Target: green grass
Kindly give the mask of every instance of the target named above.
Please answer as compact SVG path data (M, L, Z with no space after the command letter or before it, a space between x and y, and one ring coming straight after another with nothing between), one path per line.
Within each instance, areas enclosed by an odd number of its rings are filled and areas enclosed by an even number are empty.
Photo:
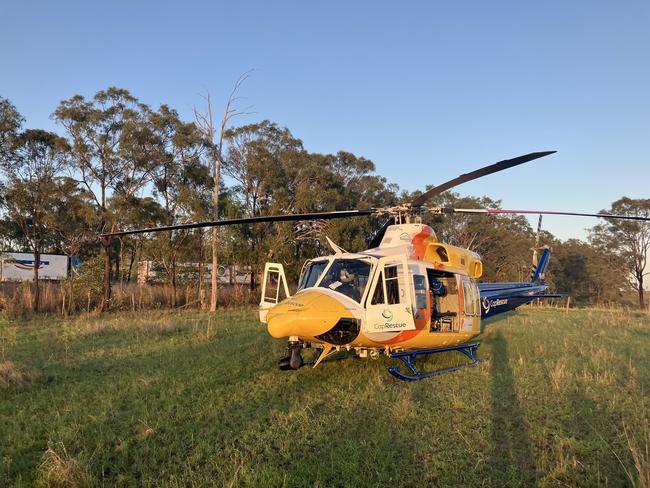
M275 367L285 345L269 337L250 309L223 311L213 326L214 338L206 341L207 316L198 312L130 314L68 320L42 318L14 323L15 341L4 354L22 376L22 381L0 389L0 486L64 485L185 486L521 486L648 486L650 462L648 458L650 370L647 359L650 348L649 316L588 311L523 310L492 323L481 337L481 366L414 383L399 382L386 372L389 359L332 361L294 372L280 372ZM424 361L422 369L432 369L456 359L452 356Z

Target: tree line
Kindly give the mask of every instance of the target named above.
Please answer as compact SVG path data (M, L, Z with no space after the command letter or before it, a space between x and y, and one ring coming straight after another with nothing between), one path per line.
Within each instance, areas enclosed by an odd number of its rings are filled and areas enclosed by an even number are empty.
M304 260L329 252L325 235L350 252L363 249L384 222L366 218L296 223L289 222L175 231L99 239L102 232L207 220L391 206L412 199L417 193L410 194L376 173L373 161L343 150L333 154L312 153L286 128L267 120L236 126L233 118L244 113L235 109L236 92L245 77L239 79L220 116L214 116L211 98L205 97L204 111L196 110L192 121L183 120L176 110L164 104L155 109L141 102L126 89L111 87L87 99L79 94L61 101L52 114L60 133L24 128L25 120L10 100L0 97L0 242L3 251L20 250L32 253L36 263L45 251L78 257L83 261L81 275L94 273L100 281L97 305L102 311L111 308L111 284L134 281L139 260L148 259L161 264L163 277L172 290L171 306L176 305L178 283L191 279L197 283L201 294L208 262L213 266L209 289L211 310L217 309L217 267L219 260L251 269L250 287L256 288L256 277L268 259L284 263L289 280L296 280ZM554 249L548 279L554 291L571 294L578 304L629 304L633 293L643 307L647 256L650 245L650 225L644 222L604 222L592 227L588 240L561 241L545 230L540 241ZM440 240L475 250L484 258L485 281L528 280L536 233L522 216L474 215L426 216L423 220L434 227ZM500 202L489 198L464 196L448 190L430 205L498 209ZM650 199L622 198L612 204L610 212L650 216ZM32 309L39 309L38 265L34 268ZM194 274L189 274L183 263L198 263ZM74 295L74 279L68 279L70 300Z

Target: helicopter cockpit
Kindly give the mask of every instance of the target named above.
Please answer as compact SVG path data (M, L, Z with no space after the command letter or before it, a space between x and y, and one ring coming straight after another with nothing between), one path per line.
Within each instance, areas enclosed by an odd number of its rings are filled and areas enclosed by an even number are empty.
M306 263L299 281L298 290L316 286L332 290L342 294L360 303L363 296L370 277L372 266L370 259L366 258L338 258L332 259L313 260Z

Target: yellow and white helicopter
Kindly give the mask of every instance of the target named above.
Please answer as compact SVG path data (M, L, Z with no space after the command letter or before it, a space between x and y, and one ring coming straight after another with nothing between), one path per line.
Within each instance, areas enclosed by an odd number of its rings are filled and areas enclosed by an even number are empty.
M193 223L116 232L104 236L266 222L319 220L388 215L389 219L364 252L348 253L327 238L334 254L309 260L303 266L296 293L291 296L282 264L266 263L259 312L261 322L267 324L268 332L275 338L288 340L287 356L279 360L281 370L296 370L304 365L301 351L306 348L314 348L319 352L314 367L332 353L341 350L353 351L360 357L378 357L381 353L401 360L409 370L407 374L392 366L388 371L401 380L418 380L479 363L476 354L479 342L470 342L481 332L481 320L516 308L535 299L559 296L546 294L544 275L550 256L550 249L544 249L528 282L478 283L483 269L481 257L475 252L439 242L432 228L421 223L421 216L426 212L440 214L462 213L483 214L555 214L646 221L650 219L634 216L521 210L429 208L424 206L431 197L460 184L554 153L554 151L532 153L502 161L463 175L428 190L408 204L387 208L269 216ZM419 372L414 363L418 356L438 353L456 350L469 358L468 364L427 373Z

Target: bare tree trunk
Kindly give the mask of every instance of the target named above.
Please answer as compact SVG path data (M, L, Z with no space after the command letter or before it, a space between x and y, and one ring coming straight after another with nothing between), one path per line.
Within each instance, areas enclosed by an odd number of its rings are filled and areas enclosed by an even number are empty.
M131 248L130 256L130 260L128 269L127 284L130 283L132 274L133 267L135 259L136 254L137 244Z
M638 292L640 309L642 310L645 308L644 289L644 280L642 272L641 272L639 276L637 277L638 283Z
M69 314L72 314L74 311L74 292L73 279L72 274L68 279L68 297L69 295L68 306Z
M120 281L120 273L121 255L122 251L121 250L121 245L119 239L118 241L119 251L115 253L115 264L114 281L117 283L121 282Z
M104 312L108 310L111 296L111 266L110 245L111 237L104 237L102 240L102 247L104 254L104 264L103 287L103 298L101 306L101 311Z
M215 140L217 133L212 112L211 100L209 92L205 98L207 105L205 114L194 109L197 126L211 147L211 158L213 185L213 219L218 220L219 188L223 149L223 144L226 130L231 118L245 113L232 108L236 93L240 86L250 75L251 71L247 71L240 76L234 86L228 98L221 122L217 141ZM210 312L216 311L218 294L217 284L218 260L218 227L213 227L211 232L212 242L211 298L210 303Z
M33 312L38 312L39 309L40 297L39 268L40 264L40 252L37 248L34 251L34 270L33 275L34 289L34 293L32 307Z
M174 257L171 264L171 277L172 293L171 302L172 308L175 308L177 304L177 290L176 261Z
M204 248L203 235L202 231L199 235L199 253L198 274L198 278L199 282L198 287L198 298L202 311L204 308Z
M212 236L211 242L212 258L211 283L211 290L210 311L212 312L216 311L217 306L218 290L217 286L218 284L217 280L218 264L218 227L213 227L211 232ZM216 199L218 202L218 197Z

